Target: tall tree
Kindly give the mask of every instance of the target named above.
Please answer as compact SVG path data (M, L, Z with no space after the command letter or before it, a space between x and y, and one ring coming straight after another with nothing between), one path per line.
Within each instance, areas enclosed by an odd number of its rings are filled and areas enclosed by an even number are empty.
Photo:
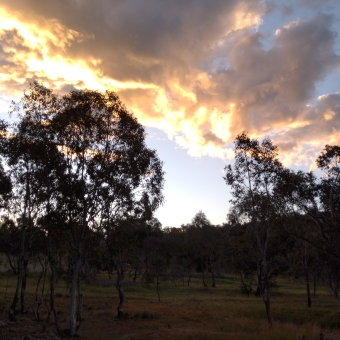
M71 286L70 321L70 335L76 334L82 319L82 297L80 275L85 256L84 247L91 230L99 229L118 218L141 218L147 221L163 201L162 191L164 179L162 164L154 150L150 150L145 144L145 133L143 128L126 108L114 92L100 93L96 91L73 91L62 97L57 96L49 89L37 83L32 83L29 91L15 108L18 115L19 122L12 126L9 147L3 153L15 181L16 197L20 205L16 204L16 209L21 208L23 231L34 229L38 217L47 230L58 228L67 235L71 246L73 262ZM23 243L21 258L27 259L27 242ZM55 258L50 253L50 262L55 264ZM51 273L55 268L51 266Z
M108 91L103 94L95 91L74 91L63 97L63 109L59 111L53 123L56 139L63 152L67 168L60 183L60 197L58 207L64 214L64 225L70 237L72 247L74 251L73 274L71 288L71 335L75 334L81 322L82 296L79 276L84 254L84 245L89 229L95 229L116 219L142 215L146 218L151 218L153 212L162 202L163 173L162 166L154 150L148 149L145 144L145 133L143 128L121 102L116 94ZM78 292L78 304L76 304L76 292Z
M10 177L5 171L3 165L3 159L1 155L5 155L8 144L7 135L8 124L4 121L0 119L0 209L7 207L7 203L10 198L12 191L12 185Z
M21 312L25 312L25 294L28 259L37 219L45 212L46 198L50 196L46 191L46 178L53 176L53 172L47 168L53 161L55 169L57 162L54 156L59 154L57 147L49 142L50 132L49 124L50 118L56 111L58 106L56 99L49 90L34 82L30 87L29 93L25 93L20 103L12 106L12 113L17 114L17 121L9 125L9 130L5 138L4 147L0 150L5 160L13 187L13 193L7 211L18 220L18 226L22 232L21 250L18 256L18 281L14 297L10 309L10 318L14 315L20 292Z
M270 243L272 242L275 229L276 212L273 197L273 192L278 175L282 168L282 166L278 159L277 147L273 145L269 139L264 139L261 143L256 139L252 139L244 132L237 136L234 143L235 161L233 165L229 165L225 167L226 174L224 178L227 184L231 186L233 198L231 201L233 208L247 220L251 223L256 241L258 253L257 266L258 288L265 304L267 317L269 325L272 326L272 320L270 306L270 297L271 277L275 269L272 258L269 254Z
M17 115L15 123L11 123L6 142L6 147L1 151L6 161L14 188L11 202L10 213L17 217L22 233L21 252L18 258L18 282L16 292L10 310L10 314L14 313L21 284L21 311L24 312L24 298L26 282L26 272L28 257L32 243L33 233L36 229L38 219L50 214L55 202L57 178L62 174L65 168L62 162L62 154L54 140L51 122L61 106L61 101L48 89L35 82L30 85L29 90L22 98L20 103L12 105L12 113ZM55 316L55 321L58 330L57 314L53 305L53 284L51 290L51 307ZM52 253L48 252L52 273L53 269ZM46 229L50 241L50 229L47 224ZM51 282L55 280L52 275Z
M106 246L104 254L104 268L108 271L110 276L114 271L116 275L116 287L119 297L119 303L117 307L117 317L121 319L124 315L123 309L125 298L123 287L124 276L128 269L128 265L134 260L138 247L139 240L137 223L128 219L118 219L105 226L105 232L104 237Z
M316 161L317 166L324 171L324 175L320 179L312 172L306 173L302 171L295 172L290 170L282 171L276 192L281 201L279 208L282 215L286 215L287 222L284 225L285 230L296 237L302 242L313 246L318 252L318 259L323 264L321 273L324 280L329 286L336 297L339 284L339 269L340 254L338 248L340 237L339 229L340 221L340 146L334 146L326 145ZM306 270L307 289L308 291L308 274ZM302 219L304 227L301 227L301 221ZM308 270L307 265L304 269Z

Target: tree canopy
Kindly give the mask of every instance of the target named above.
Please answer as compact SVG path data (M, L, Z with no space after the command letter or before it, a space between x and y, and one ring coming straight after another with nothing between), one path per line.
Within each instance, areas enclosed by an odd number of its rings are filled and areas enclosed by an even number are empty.
M50 236L54 228L68 236L73 252L73 268L71 294L71 334L75 334L82 317L76 311L76 289L80 295L79 274L84 258L86 238L93 232L112 225L116 219L138 219L146 221L151 219L154 211L163 203L164 170L155 150L149 149L145 143L145 132L143 127L127 109L114 92L110 91L103 93L90 90L75 90L63 96L59 96L41 84L35 82L30 84L29 90L18 104L13 104L12 113L16 115L15 123L0 122L0 150L7 172L0 165L1 197L12 194L6 213L20 220L24 231L30 229L30 235L40 225ZM19 267L18 294L20 285L24 290L22 282L25 278L25 267L31 242L24 233ZM15 310L17 298L15 296L11 309ZM54 260L50 249L50 262Z

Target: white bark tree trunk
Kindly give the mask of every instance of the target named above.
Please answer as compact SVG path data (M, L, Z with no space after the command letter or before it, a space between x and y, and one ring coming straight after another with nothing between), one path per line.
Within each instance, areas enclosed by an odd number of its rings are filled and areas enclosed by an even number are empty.
M73 336L76 334L79 328L81 320L78 320L79 310L78 306L77 305L77 291L79 291L79 289L78 285L80 285L79 279L82 259L81 253L78 248L77 258L76 262L74 266L72 280L71 293L70 314L70 335Z

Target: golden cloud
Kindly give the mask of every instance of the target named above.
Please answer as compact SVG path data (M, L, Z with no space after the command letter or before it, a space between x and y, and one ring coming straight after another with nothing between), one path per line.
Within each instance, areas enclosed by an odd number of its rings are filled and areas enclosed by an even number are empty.
M0 35L4 38L7 34L7 39L6 43L2 45L6 58L6 64L12 65L10 73L8 67L1 67L0 72L0 78L2 82L0 88L3 93L10 92L7 94L18 97L19 93L13 93L13 87L7 88L7 81L23 84L27 83L27 79L41 79L52 87L59 88L66 84L72 84L78 87L96 89L102 91L106 89L116 90L128 88L140 88L145 89L157 87L155 85L129 81L123 82L103 76L102 72L99 67L102 60L90 58L74 59L67 58L67 48L73 44L78 43L86 39L93 39L93 36L86 36L65 27L55 20L47 21L40 17L39 24L34 23L24 22L22 17L11 13L0 7Z
M271 47L265 49L262 43L264 36L256 30L261 23L265 9L262 1L216 1L216 9L206 12L204 5L194 10L180 1L181 10L177 12L171 7L165 17L158 13L164 20L149 23L131 9L124 8L113 17L107 19L107 7L98 8L99 16L77 17L77 25L71 26L65 11L55 18L47 18L36 7L34 15L24 15L9 4L0 8L0 92L7 97L20 97L27 82L34 79L60 91L70 88L106 90L115 90L127 106L144 124L162 129L182 147L188 149L189 154L198 157L204 155L226 159L232 156L230 146L235 136L243 130L248 130L252 136L260 138L269 135L283 149L282 158L286 164L304 164L309 162L313 152L327 140L338 141L338 97L320 96L317 105L306 107L307 103L312 99L316 83L339 64L339 58L334 51L334 36L329 17L320 14L309 20L297 20L278 29ZM119 13L125 13L130 19L130 25L125 26ZM82 10L82 2L77 2L76 11ZM157 6L151 0L147 4ZM307 151L310 156L302 157Z

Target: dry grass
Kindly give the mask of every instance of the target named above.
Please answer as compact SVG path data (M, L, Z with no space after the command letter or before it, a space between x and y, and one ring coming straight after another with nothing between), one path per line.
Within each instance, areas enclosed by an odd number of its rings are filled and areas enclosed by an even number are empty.
M282 280L272 296L272 310L274 322L272 329L268 329L263 302L254 296L249 297L240 294L238 279L218 279L217 288L204 288L198 277L194 280L190 287L178 285L166 284L161 287L162 300L159 304L154 286L128 284L125 286L126 300L125 304L126 320L117 320L116 313L118 295L113 285L108 284L106 277L101 276L96 285L84 285L84 320L79 332L82 339L90 340L123 339L196 339L235 339L239 340L256 339L282 340L287 339L319 339L319 333L322 331L334 339L340 339L340 310L338 301L331 296L326 289L319 288L311 309L306 307L306 297L303 285ZM56 290L58 310L62 328L67 328L68 324L69 292L62 280ZM3 320L14 291L13 287L14 277L8 274L0 274L0 307L5 305ZM45 322L31 324L28 330L34 340L53 330L53 326ZM32 273L29 278L28 306L33 305L34 277ZM28 318L34 319L30 312L22 323L20 336L25 335L25 323ZM6 301L4 301L7 278L9 282ZM46 307L42 306L41 311L46 313Z

